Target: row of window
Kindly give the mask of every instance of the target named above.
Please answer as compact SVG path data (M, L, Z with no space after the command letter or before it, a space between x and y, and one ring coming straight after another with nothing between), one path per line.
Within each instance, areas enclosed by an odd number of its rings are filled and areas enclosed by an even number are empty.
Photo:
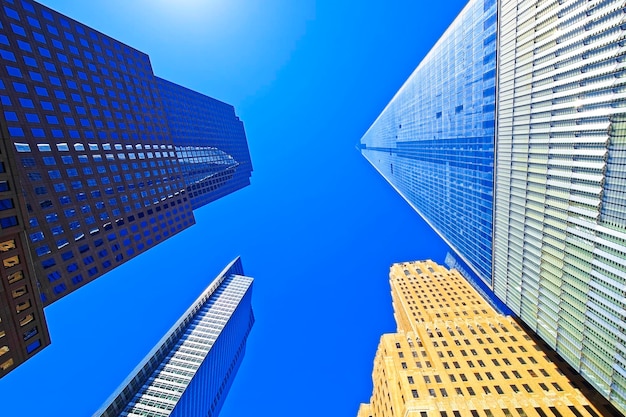
M481 387L485 394L491 394L493 389L496 393L502 395L506 393L500 385L494 385L493 387L485 386ZM534 393L532 387L528 384L522 383L522 388L528 393ZM464 387L470 396L475 396L476 394L474 387L468 386ZM522 390L516 385L511 383L510 388L512 393L518 393ZM455 387L455 394L463 397L464 393L462 387ZM428 391L430 397L437 397L437 390L433 388L429 388ZM442 397L448 397L448 393L446 388L439 388L439 392ZM548 392L552 390L544 383L539 383L539 385L543 391ZM556 391L560 392L564 390L555 382L551 385ZM411 390L414 398L418 398L419 394L417 390Z
M116 150L120 151L124 149L128 151L139 150L159 150L174 149L173 145L169 144L154 145L141 143L123 145L119 143L115 143L112 145L109 143L89 143L86 145L82 143L75 143L71 145L75 151L86 151L87 148L90 151L97 151L101 150L106 151ZM31 152L30 145L25 143L15 143L17 153ZM38 143L37 148L39 152L52 152L52 146L47 143ZM70 151L70 145L67 143L58 143L54 144L59 152L66 152ZM152 159L153 157L160 158L162 153L156 151L153 155L152 152L147 152L148 158ZM163 157L167 157L168 152L163 152ZM174 153L170 151L169 156L174 157ZM5 116L12 113L5 111Z
M93 240L93 247L86 243L78 246L78 252L82 254L81 261L87 271L90 280L94 278L113 266L113 261L117 264L124 262L128 257L132 257L192 224L192 220L188 219L186 214L182 210L177 216L178 209L174 209L150 218L150 222L143 221L139 224L133 224L127 229L119 229L119 241L116 233L109 233L106 237L111 253L104 245L106 239L100 238ZM75 255L73 250L61 253L62 260L67 263L64 268L70 276L81 268L77 262L71 262ZM40 261L44 269L49 269L57 265L56 258L48 258ZM47 274L50 283L60 280L63 276L59 270L54 271ZM54 294L58 295L67 290L66 282L62 282L52 287ZM77 274L70 279L75 287L83 282L83 274ZM116 222L119 227L124 225L124 219L118 219ZM44 255L51 252L46 244L43 248ZM102 231L112 230L112 226L109 222ZM135 219L135 215L130 215L127 220L132 223ZM47 301L47 296L42 293L43 302ZM149 209L147 214L154 215L153 209ZM138 214L139 218L144 218L144 212ZM96 228L96 232L90 235L95 236L100 232ZM161 211L162 207L157 205L156 211ZM96 266L96 257L100 260L100 264ZM61 232L62 228L54 230ZM139 234L140 228L144 230Z
M589 405L583 405L581 408L570 404L565 412L565 406L560 407L565 414L560 411L555 406L540 407L529 407L525 409L518 407L513 409L505 408L499 408L483 409L482 414L477 410L473 409L469 410L471 417L494 417L494 411L501 410L505 417L512 417L516 416L523 417L546 417L550 416L559 417L570 416L581 417L587 416L596 417L600 417L596 411ZM441 417L464 417L459 410L447 411L440 410L438 414ZM420 417L426 417L435 415L426 411L420 411ZM515 414L510 410L515 410ZM587 411L584 414L583 410Z
M125 46L122 52L122 46L117 42L110 41L108 37L100 36L95 31L89 30L89 37L93 40L91 44L84 36L86 35L85 26L78 24L72 24L64 17L56 13L51 13L44 9L38 8L45 20L50 23L45 23L45 27L50 35L61 37L61 31L66 43L72 48L71 51L77 54L77 49L72 45L79 43L86 57L93 60L92 54L88 51L92 47L96 53L103 53L100 42L105 46L104 53L108 56L122 62L119 67L124 66L123 70L126 71L124 62L133 70L135 66L139 71L144 70L149 71L151 70L147 56ZM43 25L36 17L36 13L33 6L29 3L21 1L22 10L26 16L26 21L33 30L34 37L38 42L46 43L46 39L34 29L43 29ZM7 16L18 22L22 22L19 12L5 5L4 10ZM15 23L11 23L12 31L16 34L25 37L27 36L25 29L21 26ZM57 41L56 47L62 49L61 43ZM72 29L80 36L77 37L71 33ZM117 52L115 55L112 49L107 48L112 46Z

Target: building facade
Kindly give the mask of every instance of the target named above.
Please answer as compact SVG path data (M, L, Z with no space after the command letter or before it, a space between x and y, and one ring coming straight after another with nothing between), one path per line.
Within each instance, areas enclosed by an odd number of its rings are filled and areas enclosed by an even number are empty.
M93 417L136 416L161 417L167 416L202 417L217 416L244 356L247 338L254 321L251 303L253 278L244 276L241 261L238 257L226 267L163 337Z
M43 308L194 224L193 210L248 184L252 168L243 126L231 106L156 77L153 73L148 55L37 3L24 0L2 0L0 18L0 133L2 137L0 160L0 254L3 261L0 310L0 378L50 343L43 313Z
M361 139L361 153L455 251L484 282L491 283L491 265L493 189L497 4L495 0L477 0L469 3L397 93Z
M534 416L584 416L617 415L606 399L592 390L585 389L580 378L566 369L551 352L547 351L522 329L514 319L496 312L456 270L448 270L431 261L393 264L389 273L394 312L398 329L396 333L383 335L376 353L373 372L373 392L369 403L360 405L358 417L392 417L397 416L434 417L483 416L487 417Z
M623 412L626 412L626 313L626 158L626 73L625 54L626 24L623 1L499 0L491 10L490 1L472 0L362 138L362 153L443 237L461 260L482 278L494 294ZM468 108L459 98L466 96L493 115L493 130L484 130L484 159L474 158L470 147L455 146L470 170L490 178L481 184L464 181L455 201L442 194L459 183L450 170L461 159L445 147L447 142L429 130L416 129L403 137L404 127L428 125L439 120L441 133ZM485 59L461 69L452 62L466 58L468 49L459 49L432 74L426 71L446 50L454 34L475 33L476 28L486 36L481 46ZM421 142L433 139L433 147L420 159L399 151L404 142ZM470 68L478 69L474 84L461 85L458 91L450 88ZM476 137L475 124L464 123L457 133L457 142ZM473 243L468 228L487 232L473 248L459 242L459 235ZM439 159L440 171L424 162L428 159ZM487 65L489 53L495 52L493 67ZM469 193L474 204L459 203ZM421 102L437 103L423 112ZM450 103L457 103L461 111L456 115ZM451 224L455 230L447 230L441 223ZM493 51L487 47L493 33ZM495 29L487 34L493 17ZM451 200L457 211L447 206ZM484 94L471 94L476 88ZM428 203L437 207L429 211Z
M548 0L535 5L528 2L502 1L499 80L499 107L496 164L494 259L494 292L523 320L599 390L626 412L626 158L626 18L623 1L602 1L563 3Z

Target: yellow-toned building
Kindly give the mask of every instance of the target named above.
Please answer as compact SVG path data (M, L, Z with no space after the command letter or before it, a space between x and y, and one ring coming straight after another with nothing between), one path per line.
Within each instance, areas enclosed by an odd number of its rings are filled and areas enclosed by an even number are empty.
M525 332L513 318L500 314L487 303L455 269L451 271L431 261L393 264L390 273L390 282L397 333L383 335L374 360L373 381L373 393L369 404L361 404L357 417L473 417L590 416L619 415L597 391L586 389L581 378L568 370L566 364L537 339Z

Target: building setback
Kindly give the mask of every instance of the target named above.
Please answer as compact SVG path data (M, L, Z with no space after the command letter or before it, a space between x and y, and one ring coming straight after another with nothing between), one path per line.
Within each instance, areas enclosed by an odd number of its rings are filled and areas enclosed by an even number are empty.
M0 277L0 378L50 343L43 308L195 223L192 210L249 184L252 168L244 129L232 106L156 77L147 55L31 0L1 0L0 5L0 153Z
M581 378L553 361L557 356L542 347L518 325L514 319L496 312L456 270L449 270L430 261L393 264L390 273L390 282L397 333L382 335L374 361L373 380L373 392L370 402L359 407L358 417L392 417L396 416L443 417L474 416L497 417L618 415L612 406L599 393L584 388Z
M161 417L169 416L194 417L209 417L218 415L245 352L247 337L254 322L254 317L251 304L253 278L244 276L240 258L236 258L226 267L163 337L93 417L136 416Z
M476 275L510 309L622 412L626 414L626 296L626 96L625 33L624 3L619 0L589 1L471 0L362 138L361 152L450 245L456 256L467 264L468 278L476 283Z

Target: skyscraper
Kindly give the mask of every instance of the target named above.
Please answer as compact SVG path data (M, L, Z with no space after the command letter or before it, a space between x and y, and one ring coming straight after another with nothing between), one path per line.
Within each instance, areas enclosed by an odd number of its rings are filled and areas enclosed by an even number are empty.
M546 351L521 329L514 319L497 313L466 281L456 270L449 271L431 261L393 264L389 273L394 312L398 329L396 333L386 334L381 337L374 362L373 379L374 387L370 403L361 405L357 417L429 416L433 417L480 416L517 416L546 415L581 416L612 415L615 411L599 393L584 388L579 377L552 361L557 355ZM588 398L598 401L595 405Z
M24 0L2 0L0 18L0 189L0 242L2 291L0 297L0 378L50 343L43 308L123 263L194 224L194 209L247 185L252 169L244 129L232 106L156 77L153 73L148 55L37 3Z
M244 276L240 258L236 258L223 270L141 362L103 406L95 413L94 417L134 416L209 417L218 415L245 352L246 340L254 321L251 303L253 278Z
M455 251L484 283L491 282L495 94L497 0L481 0L470 2L397 93L361 139L361 153Z
M494 224L494 292L596 387L626 412L626 141L626 17L623 1L597 1L560 5L553 1L533 7L525 2L501 1L501 30L509 35L500 41L498 140L496 157L495 219Z
M461 259L517 315L624 413L626 408L626 340L624 319L626 308L626 192L626 139L626 85L624 57L625 27L623 0L578 2L514 0L471 0L463 11L362 138L362 153L442 236Z

